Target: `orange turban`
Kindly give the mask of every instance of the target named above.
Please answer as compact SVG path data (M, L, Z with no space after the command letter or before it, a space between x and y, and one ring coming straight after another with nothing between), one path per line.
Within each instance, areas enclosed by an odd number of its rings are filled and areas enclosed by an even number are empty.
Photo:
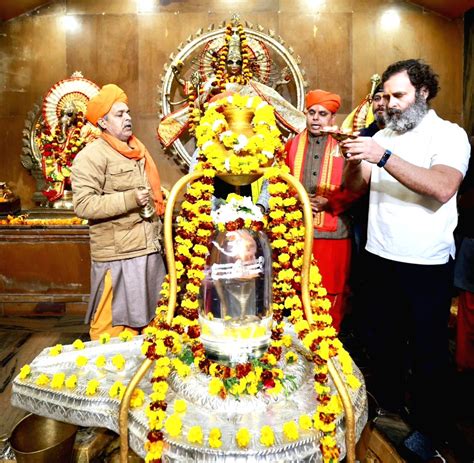
M306 98L306 104L305 106L307 110L312 106L318 104L324 107L332 113L336 113L341 105L341 100L340 96L334 93L328 92L323 90L317 89L318 90L313 90L307 93Z
M87 105L86 119L94 125L97 126L97 121L109 112L114 103L121 102L128 104L128 98L121 88L114 84L107 84L102 87L98 94L90 99Z

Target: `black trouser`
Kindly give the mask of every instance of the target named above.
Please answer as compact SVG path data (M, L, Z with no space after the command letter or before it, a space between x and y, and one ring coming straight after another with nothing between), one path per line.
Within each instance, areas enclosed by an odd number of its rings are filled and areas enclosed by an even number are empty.
M447 415L451 395L454 391L446 388L448 367L448 321L452 295L453 267L453 260L441 265L419 265L402 263L385 259L368 253L367 264L369 275L368 326L368 344L374 378L373 392L381 407L391 410L398 409L405 403L407 390L405 382L407 368L412 369L411 397L411 409L417 425L427 431Z

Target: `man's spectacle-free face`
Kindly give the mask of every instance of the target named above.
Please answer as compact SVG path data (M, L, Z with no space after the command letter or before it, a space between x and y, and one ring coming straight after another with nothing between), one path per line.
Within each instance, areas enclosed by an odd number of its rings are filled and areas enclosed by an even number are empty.
M318 104L316 104L307 109L306 114L306 118L307 130L314 136L319 136L322 134L321 129L330 126L334 125L335 115L323 106Z
M393 75L384 83L384 98L387 110L396 109L403 111L413 104L415 101L415 97L416 89L412 84L406 71L401 72Z
M102 118L100 125L106 132L120 140L126 142L132 135L132 121L129 108L127 104L122 102L115 102L112 106L107 115Z
M429 109L427 105L428 90L423 87L417 91L412 84L406 71L401 72L393 75L384 83L384 98L387 105L386 114L386 123L388 127L400 133L403 133L416 127L421 121Z
M386 107L386 103L384 99L384 93L382 92L377 92L373 97L372 102L372 106L374 115L383 115L385 112Z

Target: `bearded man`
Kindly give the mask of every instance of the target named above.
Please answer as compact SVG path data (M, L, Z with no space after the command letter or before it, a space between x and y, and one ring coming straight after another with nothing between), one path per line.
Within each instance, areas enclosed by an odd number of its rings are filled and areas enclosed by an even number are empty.
M90 338L95 340L105 333L115 337L126 329L135 335L153 319L165 270L160 244L161 222L159 216L163 214L164 207L158 170L148 150L133 134L131 117L126 94L117 85L109 84L102 87L99 93L88 102L86 118L101 130L101 136L89 144L76 156L72 168L72 183L74 210L79 217L88 219L91 251L91 292L86 322L90 324ZM148 209L146 215L143 208L152 202L156 213L152 215L153 207Z
M381 407L393 411L402 410L407 396L411 397L410 408L413 424L433 437L443 437L443 423L447 423L449 402L446 398L446 375L448 364L448 337L447 329L452 293L454 246L453 231L457 223L456 194L468 166L470 147L466 133L457 125L442 119L428 105L438 92L438 77L428 65L419 60L411 59L391 64L381 77L387 106L386 128L375 134L373 138L363 137L343 142L343 149L348 161L346 165L346 185L356 190L370 185L369 216L367 245L370 292L368 303L370 327L369 351L373 362L374 394ZM411 389L407 390L405 380L407 371L411 371Z
M364 128L360 130L359 135L362 136L372 136L380 130L385 128L385 117L386 105L383 90L383 86L380 84L376 89L373 94L372 99L372 109L374 116L374 120L369 126Z

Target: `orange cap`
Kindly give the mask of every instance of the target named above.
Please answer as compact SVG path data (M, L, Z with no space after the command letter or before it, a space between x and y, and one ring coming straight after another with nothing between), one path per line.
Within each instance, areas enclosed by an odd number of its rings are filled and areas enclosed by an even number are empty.
M90 99L87 105L86 117L92 124L97 125L97 121L108 113L115 102L123 102L128 104L128 99L126 94L121 88L114 84L106 84L101 89L98 94Z
M307 110L312 106L318 104L324 107L332 113L336 113L341 105L341 100L340 96L334 93L328 92L323 90L317 89L318 90L313 90L307 93L306 98L306 104L305 106Z

